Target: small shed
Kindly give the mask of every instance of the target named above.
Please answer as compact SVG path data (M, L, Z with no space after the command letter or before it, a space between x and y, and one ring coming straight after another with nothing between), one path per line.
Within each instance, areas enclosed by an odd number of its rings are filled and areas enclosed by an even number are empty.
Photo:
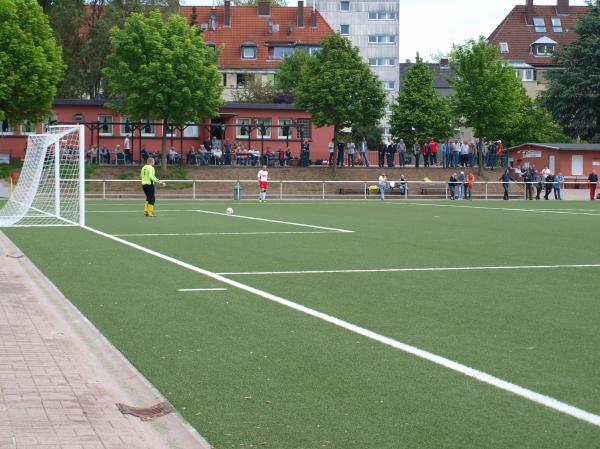
M510 164L515 167L525 168L532 166L539 170L545 168L549 168L552 173L557 173L561 172L564 176L573 177L585 177L593 171L600 172L600 144L575 144L553 143L524 143L507 150Z

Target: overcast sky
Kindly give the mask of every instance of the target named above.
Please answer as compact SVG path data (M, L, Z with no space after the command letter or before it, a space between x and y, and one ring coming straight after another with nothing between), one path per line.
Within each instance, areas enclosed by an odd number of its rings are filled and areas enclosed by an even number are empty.
M418 51L425 60L430 59L431 55L447 54L453 43L461 43L470 38L476 38L481 35L487 37L516 4L525 4L525 0L400 0L400 62L409 59L414 60L415 55ZM181 3L188 5L211 5L213 0L185 0ZM556 4L556 0L535 0L535 4ZM570 0L570 5L585 5L585 0ZM288 0L288 5L296 5L298 0ZM305 0L305 4L311 5L313 0Z

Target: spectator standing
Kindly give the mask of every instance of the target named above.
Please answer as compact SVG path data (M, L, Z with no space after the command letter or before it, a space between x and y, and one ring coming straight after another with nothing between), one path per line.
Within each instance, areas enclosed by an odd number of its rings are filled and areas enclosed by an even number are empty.
M419 168L419 162L421 154L421 146L418 139L416 139L414 144L413 147L413 152L415 159L415 168Z
M406 145L403 140L404 139L400 139L397 150L399 154L399 163L401 167L405 167L406 163Z
M458 177L458 200L462 200L465 196L465 186L466 180L464 171L461 171Z
M436 166L438 163L437 152L438 154L438 146L436 141L432 138L429 143L430 153L431 157L430 164Z
M461 150L461 146L459 141L455 140L452 146L452 167L454 168L458 168L459 164L459 158Z
M124 144L123 149L124 147L124 153L125 163L129 163L132 162L132 157L131 146L129 136L126 136L124 140Z
M383 138L382 140L378 147L378 165L381 169L382 168L384 167L384 163L385 155L387 151L387 144L386 142Z
M494 142L491 142L487 149L488 150L487 155L487 166L493 170L495 166L496 158L496 146Z
M466 168L468 164L469 154L469 145L463 142L460 145L460 163L461 167Z
M232 153L232 146L230 142L226 139L223 145L224 164L227 165L231 165Z
M553 189L554 180L554 176L550 173L545 179L545 192L544 199L549 201L549 197Z
M332 166L334 162L335 145L334 138L332 138L328 145L329 157L329 166Z
M92 145L89 151L89 159L90 163L95 164L98 162L98 155L99 155L97 146L96 145Z
M387 159L387 164L388 168L393 168L394 166L394 161L396 149L396 145L392 142L389 142L386 153Z
M447 169L450 165L450 145L448 141L448 139L446 139L444 143L442 145L442 159L443 167Z
M542 192L543 186L543 177L536 171L535 170L536 190L536 195L535 199L540 201L541 190Z
M430 166L430 159L431 155L430 150L430 146L428 142L425 142L422 146L422 151L424 164L425 168Z
M364 135L360 143L360 148L359 148L361 160L361 165L364 166L369 167L368 159L367 156L368 144L365 136L364 138Z
M554 176L554 184L553 186L555 199L558 200L562 200L562 196L561 194L562 190L562 186L564 182L564 177L560 171L558 174Z
M352 139L348 142L348 166L354 167L355 163L354 159L355 151L355 145Z
M598 182L598 176L595 171L592 171L588 177L589 188L590 192L590 200L595 200L596 198L596 190Z
M344 163L344 157L345 143L340 138L338 141L338 145L337 166L342 167L343 167Z
M532 178L535 176L535 172L533 171L532 167L528 167L522 174L525 185L526 200L532 200L533 198L533 183L536 181Z
M378 182L380 197L382 201L385 199L385 190L387 186L387 178L386 176L383 172L379 177Z
M504 173L500 178L500 181L502 181L502 185L504 192L503 199L505 200L509 200L509 183L511 179L510 177L510 173L508 169L506 169Z
M475 178L474 174L470 171L469 171L466 178L466 199L468 200L472 200L472 190L474 186Z
M450 177L448 184L450 196L450 199L453 200L455 199L455 190L458 182L457 175L456 173L453 173Z

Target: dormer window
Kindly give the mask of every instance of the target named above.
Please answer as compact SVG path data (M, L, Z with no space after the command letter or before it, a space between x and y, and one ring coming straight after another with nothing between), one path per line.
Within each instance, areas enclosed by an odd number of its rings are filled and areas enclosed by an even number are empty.
M499 46L500 53L509 53L509 47L507 42L501 42L500 41Z
M545 57L554 55L557 47L558 43L552 39L545 36L538 39L533 43L531 45L531 53L537 56L543 56Z
M545 21L543 17L535 17L534 16L533 21L535 32L546 32L546 30Z
M553 30L555 33L562 33L563 31L561 20L559 17L554 17L550 20L552 20L552 24Z
M252 42L246 42L241 45L241 58L244 59L256 59L257 57L257 51L256 44Z

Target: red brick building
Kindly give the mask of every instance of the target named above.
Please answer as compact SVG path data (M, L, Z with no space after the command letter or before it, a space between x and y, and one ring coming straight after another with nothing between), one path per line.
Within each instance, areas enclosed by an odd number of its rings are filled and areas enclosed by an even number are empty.
M530 96L536 97L539 92L545 89L547 83L546 76L547 72L559 68L553 60L554 53L562 47L576 40L578 36L574 29L576 20L590 11L588 6L571 6L568 0L556 0L556 5L535 5L533 0L525 0L525 5L517 5L511 11L491 34L488 39L489 44L497 46L500 57L510 63Z
M528 143L507 149L509 159L514 167L527 167L533 165L539 170L548 167L552 173L556 173L561 172L564 176L585 177L593 170L600 173L600 144L565 144L557 143L555 144Z
M117 144L123 146L125 137L129 136L135 161L139 159L139 150L143 144L149 150L159 150L163 132L168 133L169 144L184 156L193 145L196 149L206 139L214 135L231 142L238 141L245 147L251 146L259 150L272 151L289 146L293 155L298 156L302 142L310 142L311 160L328 159L327 144L333 136L333 127L315 128L307 112L296 108L291 104L259 104L235 102L235 92L242 91L250 81L273 82L279 61L296 49L311 53L320 49L320 41L333 31L317 11L305 7L301 0L296 7L273 7L267 2L261 2L255 7L232 6L230 1L226 0L224 5L215 7L180 7L180 14L201 31L206 43L220 51L218 70L223 74L225 105L219 109L217 117L188 125L183 129L163 130L160 124L144 120L138 124L130 123L128 118L106 108L104 99L84 100L56 100L53 105L53 115L48 120L63 123L85 123L88 129L86 139L88 148L93 144L114 149ZM27 133L42 131L42 124L12 124L9 117L0 128L0 153L8 153L17 158L23 157Z

